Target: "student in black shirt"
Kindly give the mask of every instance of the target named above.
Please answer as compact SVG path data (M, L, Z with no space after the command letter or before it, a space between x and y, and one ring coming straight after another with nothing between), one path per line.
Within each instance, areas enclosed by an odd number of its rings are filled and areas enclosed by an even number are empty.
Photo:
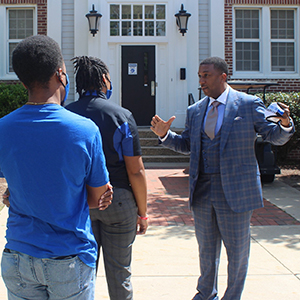
M138 234L144 234L148 227L147 204L147 190L145 172L141 154L141 150L136 123L131 112L107 100L112 92L112 85L108 68L99 58L83 56L73 58L76 77L76 90L80 96L79 100L68 105L67 109L94 121L100 130L103 142L103 148L110 179L114 191L112 204L104 212L96 209L91 209L90 214L92 222L93 231L98 244L98 262L100 248L102 247L104 262L109 293L111 300L122 300L133 299L132 285L130 281L131 275L131 266L132 246L138 229Z

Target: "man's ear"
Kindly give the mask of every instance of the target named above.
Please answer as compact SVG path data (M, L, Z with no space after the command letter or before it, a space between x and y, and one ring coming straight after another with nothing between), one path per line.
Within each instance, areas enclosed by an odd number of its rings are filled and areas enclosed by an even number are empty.
M62 83L62 79L63 73L62 68L60 68L56 71L56 75L59 81Z
M222 77L225 83L227 80L227 74L226 73L222 73Z

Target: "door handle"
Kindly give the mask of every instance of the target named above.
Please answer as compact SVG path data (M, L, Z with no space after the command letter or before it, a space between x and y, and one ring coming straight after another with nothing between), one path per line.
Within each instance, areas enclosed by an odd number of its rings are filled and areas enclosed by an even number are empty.
M155 81L151 81L151 96L155 96Z

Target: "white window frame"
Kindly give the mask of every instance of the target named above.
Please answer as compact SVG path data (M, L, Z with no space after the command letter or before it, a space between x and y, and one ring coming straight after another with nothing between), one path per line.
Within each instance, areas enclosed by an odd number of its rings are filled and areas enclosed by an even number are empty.
M143 2L132 0L131 1L125 0L119 0L117 1L108 1L107 9L108 19L107 37L109 42L114 42L118 41L118 43L129 43L127 42L141 43L139 42L145 43L164 42L168 42L169 23L170 24L169 20L168 11L168 2L164 0L162 1L155 1L151 2L147 1ZM165 19L162 19L162 21L165 21L165 32L166 32L165 36L157 36L156 34L153 36L144 36L144 23L148 19L135 19L143 22L143 36L136 36L132 35L128 36L122 36L121 32L122 28L120 23L120 35L116 36L110 36L110 21L113 21L113 19L110 19L110 4L121 5L143 5L143 14L144 12L144 7L148 5L165 5ZM122 21L121 16L118 21ZM131 21L136 21L132 19L131 19ZM156 27L153 28L156 30ZM156 19L155 17L154 23ZM152 21L152 19L149 20Z
M286 5L268 6L250 5L252 6L233 6L232 19L232 50L233 72L231 78L234 79L238 78L241 79L245 78L258 79L291 79L289 78L295 79L295 77L299 76L300 69L299 62L300 58L299 47L300 42L299 29L299 23L300 11L299 7ZM294 38L295 42L295 71L272 71L271 58L271 42L275 40L271 38L271 10L295 10L295 34ZM259 32L260 30L259 43L260 71L236 71L236 59L235 55L236 51L236 42L239 41L243 42L244 41L251 42L251 39L236 39L235 34L235 10L237 9L253 10L254 9L259 10L260 24ZM291 41L287 39L283 41ZM283 40L278 40L279 42Z
M19 42L23 39L9 40L9 9L18 10L33 10L33 35L37 35L37 5L26 5L0 5L0 27L2 30L0 28L0 49L4 49L0 55L0 80L17 80L18 78L14 72L9 72L9 43L13 41Z

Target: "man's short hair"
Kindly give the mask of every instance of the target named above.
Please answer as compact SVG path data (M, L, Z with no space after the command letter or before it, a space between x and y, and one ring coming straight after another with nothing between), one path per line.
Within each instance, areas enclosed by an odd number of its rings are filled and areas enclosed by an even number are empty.
M21 82L23 82L26 87L30 89L37 85L43 87L47 87L50 79L57 70L63 66L63 57L59 45L50 37L43 35L37 35L26 38L17 45L12 54L12 65L15 72Z
M209 57L200 62L200 66L203 65L213 64L214 65L214 69L219 70L222 72L220 73L225 73L228 77L228 67L226 61L219 57Z

